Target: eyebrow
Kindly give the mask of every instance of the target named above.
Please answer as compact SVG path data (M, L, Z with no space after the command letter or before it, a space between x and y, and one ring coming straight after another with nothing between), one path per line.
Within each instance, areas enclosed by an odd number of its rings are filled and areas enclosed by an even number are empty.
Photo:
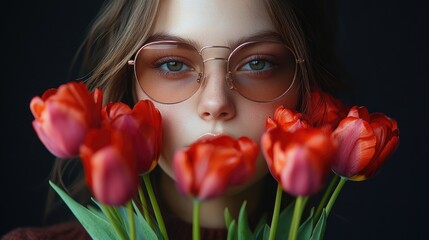
M262 31L255 34L245 37L239 39L235 41L228 41L228 45L234 48L241 44L246 42L257 41L271 41L284 42L283 39L279 33L272 31Z
M257 33L256 33L249 36L243 37L237 40L231 41L227 41L228 47L232 48L232 49L238 46L243 43L247 42L256 41L272 41L283 42L283 39L279 33L272 31L262 31ZM198 49L204 46L200 43L189 38L185 38L174 35L163 33L157 33L148 38L147 43L158 41L162 41L166 40L182 42L193 46Z

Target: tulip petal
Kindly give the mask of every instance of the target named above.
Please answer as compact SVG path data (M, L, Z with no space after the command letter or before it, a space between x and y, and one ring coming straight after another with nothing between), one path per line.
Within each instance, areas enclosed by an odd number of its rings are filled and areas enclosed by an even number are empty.
M348 117L342 121L334 132L334 136L338 142L338 151L332 168L335 173L341 176L350 177L356 174L368 165L375 153L376 139L373 131L368 122L358 118Z
M175 175L175 179L177 184L178 189L184 194L188 194L193 192L193 172L191 163L188 157L188 156L184 150L180 151L179 151L174 155L173 166L174 171Z
M156 165L158 160L162 142L161 117L159 112L150 100L140 100L134 105L133 110L123 103L110 103L105 106L102 111L103 125L112 127L128 133L132 136L134 147L138 150L137 155L137 169L140 174L144 174L152 170Z
M375 113L371 115L371 122L370 124L375 134L376 138L376 150L374 156L369 164L361 171L351 178L351 180L359 181L368 179L376 174L387 159L391 156L398 146L399 142L399 131L397 128L397 122L381 113Z
M71 109L66 109L63 105L52 102L47 103L43 112L40 118L33 121L33 126L40 139L47 149L54 155L61 158L70 158L78 155L80 144L82 143L88 128L78 112L76 112Z
M131 173L127 166L123 164L124 161L119 159L123 157L119 151L112 147L106 147L94 154L91 161L92 173L92 188L95 198L104 204L113 205L120 205L125 203L134 196L137 188L135 179L133 178L137 175Z
M318 192L324 182L320 175L319 170L312 167L312 161L309 160L309 155L308 151L304 146L291 146L291 149L286 151L287 153L283 158L290 159L294 159L289 161L281 171L281 184L285 191L295 196L305 196L312 195Z
M250 178L254 171L257 154L257 145L248 138L241 138L237 141L226 135L222 135L207 139L196 140L190 147L178 150L175 154L173 160L173 169L177 187L183 194L203 200L216 197L225 192L228 187L240 184Z
M313 127L326 127L331 130L335 129L339 123L343 118L347 116L347 112L349 111L349 107L336 98L332 95L327 92L323 91L319 88L313 88L311 94L311 99L308 111L308 115L309 121Z
M58 89L48 89L41 97L34 97L30 103L30 108L34 117L33 126L39 138L48 150L54 155L61 158L70 158L78 156L80 146L90 128L98 127L100 123L100 113L93 98L84 83L71 82L61 85ZM95 93L99 99L102 95L102 92Z
M336 149L329 132L321 129L305 128L298 129L293 132L287 132L279 127L269 129L263 134L262 141L262 150L265 157L272 176L277 180L282 187L284 191L296 196L306 196L315 194L320 190L330 169L332 160L335 153Z
M113 129L93 129L88 134L80 150L80 154L82 159L84 168L86 181L97 200L103 203L113 205L121 205L126 203L137 192L138 176L136 169L136 154L132 139L128 133Z

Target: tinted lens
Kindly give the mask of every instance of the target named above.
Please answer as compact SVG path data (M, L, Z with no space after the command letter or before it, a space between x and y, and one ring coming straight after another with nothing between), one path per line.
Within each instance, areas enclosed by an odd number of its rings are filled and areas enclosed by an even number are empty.
M242 95L250 100L259 101L271 101L285 94L290 88L294 81L296 70L296 58L292 51L284 44L273 42L267 42L259 43L247 43L234 50L230 57L228 66L230 73L230 77L236 90Z
M199 79L203 69L203 65L202 60L196 49L189 45L175 42L154 42L146 45L138 51L135 61L135 69L136 77L142 89L149 97L158 102L165 103L176 103L185 100L194 94L199 87Z

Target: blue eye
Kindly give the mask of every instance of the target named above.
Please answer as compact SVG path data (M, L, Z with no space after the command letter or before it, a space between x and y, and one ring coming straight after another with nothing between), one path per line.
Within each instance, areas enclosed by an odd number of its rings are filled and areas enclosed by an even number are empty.
M169 72L169 71L173 72L186 71L191 70L191 68L182 62L176 61L170 61L168 62L167 62L160 64L159 68L164 71Z
M265 60L259 59L254 59L256 60L252 60L245 64L240 68L240 70L253 71L259 71L266 70L273 67L273 64Z

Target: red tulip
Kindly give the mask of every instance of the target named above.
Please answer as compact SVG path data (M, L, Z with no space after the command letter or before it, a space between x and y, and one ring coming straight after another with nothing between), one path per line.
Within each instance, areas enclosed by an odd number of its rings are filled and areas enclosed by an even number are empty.
M390 118L383 114L379 113L369 114L367 107L361 107L355 106L350 109L348 116L341 122L333 134L334 138L338 141L339 150L336 157L332 168L335 173L350 180L361 181L373 176L380 168L385 161L396 149L399 143L399 131L396 120Z
M342 119L346 117L349 107L341 102L341 101L330 94L325 92L318 88L312 90L311 96L311 100L308 111L307 117L311 125L315 127L325 127L331 130L335 129L338 124Z
M295 196L310 196L320 191L328 176L333 158L336 148L328 132L324 130L312 128L304 128L298 129L294 132L288 132L278 127L269 129L264 133L261 140L263 153L265 157L268 167L272 175L278 182L285 191Z
M156 165L160 152L162 136L161 116L159 111L154 106L152 102L148 100L141 100L134 105L133 110L127 105L123 103L111 103L106 105L103 109L102 114L104 125L111 125L120 130L128 132L133 138L133 143L135 144L135 148L139 150L137 153L137 169L140 174L143 174L152 170Z
M30 108L34 117L33 126L39 138L48 150L54 155L61 158L69 158L78 156L79 152L79 148L89 130L100 125L100 112L102 101L102 92L97 89L91 94L83 83L71 82L60 86L58 89L48 89L41 97L35 96L30 103Z
M229 136L224 135L208 139L197 141L187 148L177 151L173 160L173 167L176 179L177 187L183 194L197 198L201 200L215 197L224 193L229 186L239 185L245 182L254 174L255 170L256 159L258 154L258 145L246 137L242 137L237 140L235 140Z
M292 132L300 128L305 128L309 127L307 121L303 119L303 115L297 111L285 108L283 106L279 106L275 111L274 115L274 119L270 118L267 118L266 125L266 129L273 128L277 126L279 126L285 130L285 131Z
M132 142L132 138L128 133L114 129L109 129L108 128L91 130L87 135L80 151L85 173L86 182L97 200L104 204L111 205L122 205L128 202L136 194L138 187L138 175L136 167L136 150Z

